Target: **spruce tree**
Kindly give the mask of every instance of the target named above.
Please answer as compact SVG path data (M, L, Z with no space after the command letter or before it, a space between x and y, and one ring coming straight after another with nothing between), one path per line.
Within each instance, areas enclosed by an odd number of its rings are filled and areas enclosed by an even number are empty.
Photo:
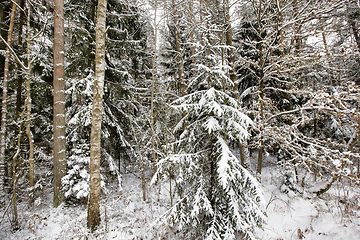
M209 2L202 11L206 13L201 27L202 43L198 45L198 58L203 60L196 65L195 73L188 86L188 94L179 98L172 103L171 107L183 116L176 126L175 130L178 135L178 140L169 145L173 146L173 153L159 161L157 171L153 179L154 182L170 172L176 173L175 180L177 187L177 201L159 222L173 226L184 238L193 239L233 239L237 238L250 239L255 239L254 233L255 227L261 227L265 220L261 207L264 202L261 188L258 182L246 169L242 167L239 160L232 151L229 145L229 141L236 141L243 142L249 137L248 128L253 124L250 118L241 112L236 100L230 96L233 83L228 74L230 68L224 63L221 50L228 47L221 40L220 30L215 17L211 15Z

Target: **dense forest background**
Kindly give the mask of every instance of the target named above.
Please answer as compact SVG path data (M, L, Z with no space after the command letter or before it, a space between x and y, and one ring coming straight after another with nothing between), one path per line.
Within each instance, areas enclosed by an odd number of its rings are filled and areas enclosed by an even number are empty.
M360 166L360 4L354 0L245 0L241 1L223 0L155 0L149 1L125 0L107 0L104 65L104 89L102 102L100 175L101 199L106 199L115 192L121 195L121 190L135 183L124 176L133 175L141 182L141 200L148 203L154 191L160 196L163 189L167 188L169 205L153 227L163 229L169 239L242 239L256 239L256 229L266 225L265 201L261 186L265 167L278 174L278 190L293 197L321 198L335 185L340 183L351 191L359 186ZM64 33L64 102L64 114L55 113L55 67L55 53L54 20L56 3L46 0L5 0L0 3L0 70L2 97L0 148L0 191L1 223L8 221L13 232L25 228L17 215L26 205L34 212L45 200L54 201L54 207L60 206L85 207L89 202L91 185L90 180L91 140L96 61L98 0L65 0L63 21ZM65 117L63 153L66 159L62 170L54 155L54 118L61 115ZM54 200L43 196L54 194ZM360 202L352 202L353 208ZM56 182L60 175L60 185ZM93 232L96 227L89 226Z

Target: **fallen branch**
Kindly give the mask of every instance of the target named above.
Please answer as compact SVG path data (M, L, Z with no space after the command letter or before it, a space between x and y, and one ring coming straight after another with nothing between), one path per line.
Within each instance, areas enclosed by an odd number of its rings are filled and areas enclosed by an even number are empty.
M333 184L339 177L340 176L334 176L330 183L329 183L323 188L315 192L314 193L318 196L322 195L323 194L329 190Z

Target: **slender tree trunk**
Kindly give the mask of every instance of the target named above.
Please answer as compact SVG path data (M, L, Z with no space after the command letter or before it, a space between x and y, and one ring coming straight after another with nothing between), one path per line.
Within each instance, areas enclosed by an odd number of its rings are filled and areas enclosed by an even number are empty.
M185 94L185 85L183 77L183 60L181 51L180 40L179 22L177 8L176 1L172 0L172 6L173 10L172 12L174 24L175 38L175 53L176 51L175 61L177 65L178 77L178 83L180 96L184 96Z
M191 0L189 3L190 25L191 24L190 28L191 28L190 36L191 46L191 55L192 63L195 63L195 59L194 54L195 56L194 39L194 29L195 23L194 25L193 8Z
M233 36L232 32L232 28L230 20L230 5L229 0L223 0L226 2L224 3L225 9L225 27L226 41L226 45L230 47L232 47L232 40ZM238 86L235 83L236 79L236 75L234 67L234 60L235 60L232 48L227 51L227 55L229 66L231 67L230 74L230 78L234 84L233 86L233 90L235 94L238 90ZM237 93L234 97L236 100L238 97Z
M357 142L360 142L360 116L357 116L357 131L355 136L349 143L349 145L347 151L351 152L355 146Z
M21 129L20 127L20 132L18 138L18 149L16 154L13 158L12 167L12 187L13 193L12 191L13 212L14 210L13 218L13 222L15 227L19 226L18 225L18 221L17 202L17 197L16 178L16 168L17 158L19 154L20 150L20 149Z
M96 18L96 2L97 1L93 0L91 2L91 19L95 24Z
M358 29L356 27L356 23L354 19L349 19L349 21L353 34L354 37L359 51L360 51L360 37Z
M66 143L65 132L66 128L65 117L65 89L64 66L64 61L65 57L64 50L64 0L55 0L54 19L54 57L53 61L54 69L54 78L53 82L54 92L54 101L53 114L54 134L53 138L54 144L54 193L53 207L58 207L64 200L64 194L62 191L62 178L65 174L66 168Z
M99 0L98 3L97 13L96 36L95 70L95 76L93 100L92 119L90 153L90 199L88 209L87 225L93 232L100 225L100 207L101 185L100 167L101 147L101 128L103 105L104 79L105 75L105 50L106 18L107 0Z
M200 23L203 23L203 10L202 12L203 6L203 0L199 0L199 7L200 11L199 15ZM201 32L200 35L200 43L203 47L204 46L203 37L203 32Z
M263 70L264 66L264 58L263 53L264 55L262 43L260 41L259 48L259 58L260 56L259 65L260 69L259 82L259 89L260 95L259 93L260 109L260 121L259 132L260 130L259 137L259 146L258 157L257 172L260 176L261 175L262 169L263 156L264 146L263 134L264 122L264 74ZM262 4L260 0L259 3L258 20L259 30L258 34L261 38L262 32L262 23L261 19L262 9Z
M240 160L241 164L243 167L247 167L246 164L246 157L245 148L244 144L240 143L239 144L239 148Z
M13 204L14 216L13 220L15 228L18 226L18 222L17 205L17 198L16 193L17 195L16 178L16 169L17 159L20 153L21 142L21 138L23 123L23 119L25 114L26 108L26 106L25 106L21 114L19 120L20 118L20 123L19 132L17 138L17 150L12 160L12 190L13 190L12 194L13 198L12 200ZM26 99L26 101L25 105L27 104L28 99Z
M29 170L30 194L30 200L32 203L33 199L34 177L34 145L33 136L31 130L31 113L32 109L31 90L31 60L30 56L31 38L30 17L31 11L31 7L29 3L28 8L27 33L27 60L28 64L26 86L26 100L27 98L26 105L26 134L28 138L29 144Z
M238 91L238 84L236 84L236 73L234 67L234 63L235 59L234 56L233 51L234 50L230 49L227 51L227 55L228 65L231 67L230 72L230 78L233 83L232 95L235 100L238 100L239 96ZM230 47L232 47L232 39L233 37L232 32L232 28L230 20L230 4L229 0L224 0L225 20L225 27L226 45ZM240 159L241 163L241 164L244 168L246 164L245 146L243 143L239 142Z
M168 133L169 133L169 129L168 125L169 121L169 116L167 104L166 94L167 90L166 85L166 74L163 67L163 83L164 101L165 119L165 157L168 157L169 138ZM173 193L172 186L172 180L174 177L173 173L172 175L172 170L170 170L168 171L169 181L169 187L170 205L172 208L173 204L173 198L172 191Z
M31 39L31 30L30 23L31 15L30 17L31 11L31 6L32 5L28 4L28 8L27 29L27 68L26 91L26 134L28 138L29 144L29 160L28 158L29 166L29 170L30 194L30 202L32 203L33 199L34 177L34 145L33 136L31 130L31 113L32 109L31 90L31 59L30 55Z
M210 172L209 193L208 193L209 195L208 200L209 198L212 207L214 207L216 203L215 189L216 187L216 163L213 154L214 149L213 142L213 133L211 133L210 136L210 150L209 154L210 166Z
M355 15L356 17L355 13L353 16L348 15L348 21L356 43L358 49L360 52L360 35L359 30L356 26L356 19ZM360 4L357 0L359 6L360 8ZM358 62L360 66L360 62L358 60ZM350 4L350 1L349 2Z
M22 104L21 99L22 101L22 88L23 78L21 74L19 75L17 82L17 94L16 109L18 116L21 114L21 110ZM23 40L22 36L23 32L23 26L25 18L25 16L24 11L20 11L20 18L18 32L18 47L21 52L23 49ZM24 9L25 4L25 0L21 0L21 4L20 5L21 9ZM21 66L19 63L19 68L21 68Z
M146 175L145 176L146 172L146 165L145 160L141 153L140 152L141 156L140 154L141 162L141 181L143 193L142 195L144 203L146 200L146 177L145 179Z
M4 26L3 21L4 23L4 14L5 16L4 12L4 8L2 6L0 9L0 35L3 35L4 29L3 31ZM2 42L0 42L0 47L2 48L4 46Z
M153 162L155 166L155 170L156 168L156 162L155 141L154 121L154 104L155 84L155 74L156 74L155 70L157 50L157 21L157 4L158 4L157 0L155 0L155 4L154 23L155 38L154 41L155 41L154 48L154 52L152 64L152 78L151 97L151 107L150 120L152 139L151 138L152 144L152 148Z
M331 62L330 59L330 54L328 49L328 45L326 39L325 29L324 26L325 22L324 19L320 18L319 20L320 24L320 28L322 36L322 39L326 55L326 59L328 64L328 66L326 70L328 74L328 77L331 78L331 82L332 86L336 86L337 84L337 82L334 77L333 78L330 69Z
M3 192L4 188L4 166L5 158L6 138L6 134L7 112L7 99L8 87L9 70L10 54L10 50L7 46L6 51L4 69L4 75L2 87L2 103L1 118L0 141L0 191ZM16 3L13 3L13 4L10 17L10 23L8 32L7 41L8 45L11 46L12 37L13 29L15 18L16 7Z

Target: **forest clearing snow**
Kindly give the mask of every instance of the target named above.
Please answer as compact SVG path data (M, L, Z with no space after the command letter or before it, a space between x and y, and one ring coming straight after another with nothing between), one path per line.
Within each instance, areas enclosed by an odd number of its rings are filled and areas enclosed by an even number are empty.
M174 239L165 234L167 229L155 230L152 224L170 207L169 188L167 184L148 186L147 201L142 201L141 179L133 174L125 174L123 178L123 192L112 191L101 203L101 212L102 224L98 231L91 235L86 226L87 210L85 205L73 206L63 205L56 209L52 207L52 191L48 193L42 201L32 208L25 207L22 203L18 204L21 229L15 232L11 231L10 217L8 213L0 224L0 239L59 239L63 240L74 239L157 239L162 236L166 239ZM338 183L333 186L330 190L321 197L291 196L280 192L278 179L274 174L274 168L265 168L262 180L267 207L266 211L268 223L263 230L257 230L257 238L266 240L275 239L279 240L302 239L334 239L355 240L360 239L360 211L359 202L360 190L355 187L351 189Z

